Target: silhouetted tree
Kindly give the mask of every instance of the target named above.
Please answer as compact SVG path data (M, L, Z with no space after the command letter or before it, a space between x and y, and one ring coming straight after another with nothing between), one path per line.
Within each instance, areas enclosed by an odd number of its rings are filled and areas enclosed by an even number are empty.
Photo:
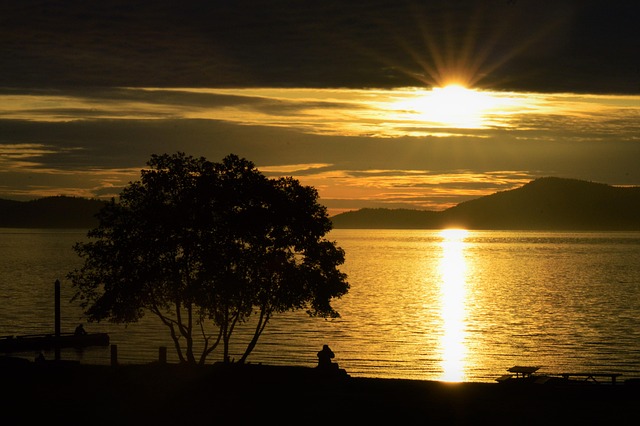
M89 321L107 320L117 323L137 322L147 311L155 314L169 330L180 362L204 364L208 355L223 342L223 360L229 361L231 337L236 325L256 318L255 333L238 362L244 362L256 345L260 336L273 315L289 310L306 309L310 316L340 317L330 301L347 293L349 288L345 275L338 268L344 261L344 251L324 236L332 227L325 208L317 202L317 191L291 178L268 179L255 168L254 164L233 154L225 157L220 164L179 153L172 155L153 155L148 163L149 168L141 171L141 179L124 188L117 202L113 199L98 213L99 225L88 232L89 242L74 244L74 251L85 260L83 266L67 274L75 289L74 300L79 300ZM194 339L202 339L203 348L198 359L194 352Z

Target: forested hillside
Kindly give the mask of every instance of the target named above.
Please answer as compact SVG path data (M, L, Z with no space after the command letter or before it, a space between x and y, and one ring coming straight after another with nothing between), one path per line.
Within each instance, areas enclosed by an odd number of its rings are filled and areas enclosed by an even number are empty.
M640 230L640 187L614 187L609 185L578 180L549 177L535 180L517 189L497 193L462 203L441 212L415 210L365 209L344 213L332 217L334 228L378 228L399 229L403 228L424 229L438 229L448 227L460 227L468 229L541 230Z
M331 218L334 228L399 229L439 229L449 227L460 227L468 229L541 230L640 230L640 187L614 187L609 185L578 180L549 177L535 180L519 188L494 194L465 202L443 211L436 211L401 209L364 209L339 214ZM105 202L100 200L59 196L43 198L25 202L0 199L0 227L33 228L92 228L98 224L95 215Z
M98 224L95 215L106 202L100 200L61 196L47 197L29 201L17 201L0 199L0 227L9 228L92 228Z

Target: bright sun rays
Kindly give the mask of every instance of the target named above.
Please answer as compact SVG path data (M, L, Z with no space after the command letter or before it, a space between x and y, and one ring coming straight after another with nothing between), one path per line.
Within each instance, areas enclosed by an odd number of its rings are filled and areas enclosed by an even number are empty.
M446 229L441 232L442 259L440 263L441 285L441 313L443 324L443 334L441 339L442 361L443 374L440 380L454 382L463 381L465 377L464 364L466 349L464 342L465 336L464 324L466 315L465 306L466 274L466 264L464 255L465 241L468 231L460 229Z
M390 105L390 114L395 116L399 119L407 119L435 127L469 129L481 129L497 123L493 118L510 110L512 111L522 104L516 98L493 92L486 92L470 89L458 84L452 84L444 87L436 87L430 90L418 91L403 98Z

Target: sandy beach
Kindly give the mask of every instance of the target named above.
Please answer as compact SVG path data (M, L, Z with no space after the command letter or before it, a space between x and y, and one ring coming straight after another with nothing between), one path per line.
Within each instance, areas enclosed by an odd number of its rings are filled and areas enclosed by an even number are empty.
M36 421L54 421L58 424L94 424L117 425L128 424L171 425L194 424L252 424L266 421L281 424L336 424L393 421L395 425L411 422L457 425L486 423L512 425L551 423L560 420L573 424L630 424L636 418L640 386L622 382L616 385L575 385L559 386L486 383L446 383L434 381L383 379L350 377L346 374L323 374L312 368L265 366L261 365L192 367L152 364L147 365L99 366L64 363L41 365L32 362L18 363L3 362L1 366L5 396L2 401L3 424L32 424Z

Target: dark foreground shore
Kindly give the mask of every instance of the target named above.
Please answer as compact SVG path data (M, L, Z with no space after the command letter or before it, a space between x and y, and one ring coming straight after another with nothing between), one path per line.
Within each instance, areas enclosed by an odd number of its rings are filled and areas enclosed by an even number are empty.
M622 382L616 385L578 385L556 386L528 384L471 383L450 384L431 381L359 378L338 374L323 374L312 368L251 365L192 368L175 365L94 366L69 363L5 363L1 365L3 393L1 424L35 424L45 422L66 425L181 425L254 424L258 422L272 424L379 424L384 422L451 425L482 424L524 425L529 424L557 424L560 420L572 424L637 424L639 416L640 386Z

